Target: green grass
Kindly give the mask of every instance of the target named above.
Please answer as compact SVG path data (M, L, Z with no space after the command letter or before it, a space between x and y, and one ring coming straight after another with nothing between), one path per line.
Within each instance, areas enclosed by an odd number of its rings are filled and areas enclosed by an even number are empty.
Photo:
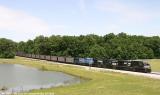
M0 59L0 63L5 63L20 64L46 70L63 72L86 79L89 79L89 81L83 82L79 84L76 84L68 86L63 86L54 88L39 90L30 91L33 92L54 92L55 94L56 95L160 95L160 80L157 80L148 78L140 77L124 74L109 72L98 72L94 71L84 70L83 69L71 66L67 66L54 64L46 64L51 62L44 61L34 60L18 57L14 58L16 59Z
M153 71L160 72L160 59L152 59L150 60L147 61L151 64L152 70Z

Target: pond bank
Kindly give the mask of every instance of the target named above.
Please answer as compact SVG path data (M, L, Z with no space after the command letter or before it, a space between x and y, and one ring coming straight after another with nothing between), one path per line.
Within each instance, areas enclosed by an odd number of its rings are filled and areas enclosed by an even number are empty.
M0 82L0 87L3 91L10 92L20 92L29 91L33 89L41 89L55 87L61 86L65 86L73 84L80 83L81 81L81 79L77 77L72 76L67 74L61 73L63 72L48 71L44 71L22 65L16 64L0 64L0 77L1 75Z

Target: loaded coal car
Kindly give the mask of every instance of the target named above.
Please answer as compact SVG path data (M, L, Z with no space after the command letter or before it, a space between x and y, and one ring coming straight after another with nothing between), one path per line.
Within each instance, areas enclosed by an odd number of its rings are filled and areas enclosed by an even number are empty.
M22 57L26 57L26 53L24 53L23 52Z
M133 62L132 60L129 66L129 70L131 71L138 72L150 73L151 71L151 67L149 63L142 61L133 60Z
M39 59L40 59L40 58L39 54L35 55L36 57L34 58Z
M74 58L72 57L66 57L66 63L73 64L74 62Z
M58 57L56 56L51 56L51 61L57 62L58 61Z
M57 58L58 60L56 61L60 62L65 63L66 61L65 57L59 57Z
M34 54L32 54L32 58L34 58L35 60L36 56L35 54Z
M31 58L31 54L26 54L27 59L28 58Z
M32 56L32 54L29 54L28 57L31 58Z
M45 60L45 57L47 56L43 55L39 55L39 59L44 60Z
M47 55L46 55L45 59L49 61L51 60L51 56Z
M26 54L25 57L29 58L29 54Z
M21 52L17 51L16 54L16 56L22 56L23 52Z

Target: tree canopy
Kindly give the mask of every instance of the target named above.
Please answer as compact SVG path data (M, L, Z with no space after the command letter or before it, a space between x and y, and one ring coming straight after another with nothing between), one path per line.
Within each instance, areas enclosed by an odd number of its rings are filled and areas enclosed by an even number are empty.
M0 58L14 58L15 55L16 43L10 40L4 38L0 38Z
M17 46L17 50L20 51L27 53L39 54L50 55L60 56L73 57L91 57L99 59L105 59L103 58L112 59L143 59L156 58L160 58L160 37L156 36L152 37L139 36L133 35L128 35L125 33L120 33L116 35L112 33L101 36L100 36L92 34L84 36L85 35L75 36L57 36L53 35L49 37L39 36L37 37L33 40L29 40L26 42L19 42Z

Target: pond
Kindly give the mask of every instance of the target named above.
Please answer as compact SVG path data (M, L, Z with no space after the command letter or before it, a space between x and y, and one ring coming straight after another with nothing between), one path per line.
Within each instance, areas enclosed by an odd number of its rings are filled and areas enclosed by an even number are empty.
M28 91L33 89L37 89L46 88L55 87L63 85L69 85L75 83L80 83L81 79L70 75L59 72L47 71L41 71L34 68L27 67L22 65L12 64L0 64L0 88L7 88L7 91L15 91L13 92Z

